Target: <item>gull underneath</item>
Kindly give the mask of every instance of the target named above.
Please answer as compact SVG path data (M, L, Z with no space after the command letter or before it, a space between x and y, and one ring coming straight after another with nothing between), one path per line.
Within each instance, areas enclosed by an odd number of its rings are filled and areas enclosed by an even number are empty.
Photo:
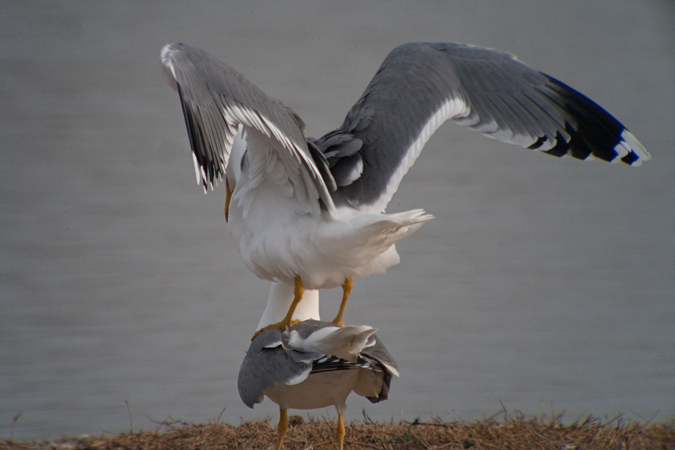
M377 329L367 326L350 326L338 327L334 323L316 320L307 320L296 324L285 330L267 329L253 339L240 369L238 380L238 388L242 401L251 408L266 396L280 407L280 416L275 450L280 450L288 425L287 409L314 409L335 405L338 415L336 434L340 450L342 450L345 434L343 415L346 408L346 400L351 392L365 397L374 404L387 399L392 377L399 377L397 365L375 333Z

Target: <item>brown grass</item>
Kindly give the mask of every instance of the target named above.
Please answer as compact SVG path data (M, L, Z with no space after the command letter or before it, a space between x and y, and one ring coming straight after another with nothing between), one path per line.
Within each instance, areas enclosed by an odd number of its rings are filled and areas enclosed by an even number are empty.
M591 418L570 424L562 424L560 418L532 418L518 414L501 420L488 419L474 423L434 421L429 422L375 423L352 423L346 427L345 449L399 449L459 449L463 450L520 449L563 450L633 450L642 449L675 450L675 425L659 423L643 424L618 417L608 421ZM237 449L272 449L276 436L276 426L269 421L245 422L238 426L213 422L207 425L196 425L166 421L157 430L121 434L110 437L98 437L60 438L52 441L32 442L0 441L0 449L25 450L77 450L144 450L163 449L176 450ZM315 419L305 422L300 416L292 416L283 449L335 449L335 422Z

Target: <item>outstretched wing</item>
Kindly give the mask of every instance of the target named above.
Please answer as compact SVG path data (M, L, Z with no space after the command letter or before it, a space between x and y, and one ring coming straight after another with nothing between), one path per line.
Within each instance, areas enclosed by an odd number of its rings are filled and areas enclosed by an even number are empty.
M438 127L448 119L498 140L558 156L568 155L581 160L593 158L636 166L651 158L649 153L626 128L596 103L557 80L517 61L512 55L488 49L458 44L409 43L399 46L388 55L361 97L349 112L341 127L316 140L316 144L325 154L338 187L333 199L368 211L379 212L384 210L404 175L419 155L423 146Z
M171 44L164 47L161 54L161 61L175 79L180 97L194 159L197 181L207 189L225 175L234 138L242 125L245 135L262 136L269 140L269 144L260 149L252 148L248 151L275 151L274 159L281 162L290 182L301 200L318 204L320 200L325 209L334 215L334 207L327 184L332 185L332 178L324 180L323 176L331 174L316 164L317 152L309 148L303 133L304 124L294 112L280 102L268 96L232 68L214 58L204 51L184 44ZM257 159L265 162L265 157ZM324 161L319 154L319 161Z

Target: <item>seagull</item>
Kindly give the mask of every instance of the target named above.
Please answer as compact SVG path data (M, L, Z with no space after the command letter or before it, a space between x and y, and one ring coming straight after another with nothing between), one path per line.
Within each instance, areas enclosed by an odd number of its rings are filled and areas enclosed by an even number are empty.
M282 331L274 328L264 330L253 339L240 369L238 380L239 393L243 402L251 408L266 396L279 405L280 413L275 450L280 450L288 425L287 409L315 409L333 405L337 408L338 418L336 434L340 450L343 449L345 433L343 414L346 408L346 400L351 392L366 397L374 404L387 399L392 377L399 377L397 365L375 333L376 329L369 326L338 326L332 322L309 319L298 323ZM318 296L313 300L318 304Z
M285 290L293 293L293 300L282 320L266 327L284 329L289 325L306 288L312 290L343 286L342 302L333 323L343 326L342 315L355 278L381 272L400 261L394 244L434 217L421 209L389 214L384 211L407 171L414 163L428 139L447 119L497 140L559 157L566 156L582 160L595 159L637 167L651 156L635 136L599 105L560 81L518 61L514 56L495 50L455 43L406 43L390 52L340 127L315 140L305 136L304 123L296 113L276 99L269 97L241 74L204 51L184 44L165 45L160 58L179 94L193 156L197 181L207 191L225 177L226 190L225 215L229 229L248 268L261 278L285 285Z

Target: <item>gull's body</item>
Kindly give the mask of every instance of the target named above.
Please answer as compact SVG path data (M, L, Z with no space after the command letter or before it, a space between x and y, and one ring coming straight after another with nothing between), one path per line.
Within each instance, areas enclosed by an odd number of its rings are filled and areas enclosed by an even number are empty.
M233 236L247 265L258 277L287 285L295 294L293 303L281 324L282 328L288 324L305 288L318 289L343 286L345 290L337 324L351 287L351 278L382 272L399 261L394 244L433 217L420 210L385 215L385 208L430 136L448 119L495 139L557 156L569 156L579 159L597 159L637 166L651 156L625 127L594 102L555 79L521 63L504 52L456 44L411 43L396 47L387 57L357 103L351 109L340 127L318 139L305 138L303 123L295 113L275 99L269 97L233 69L203 51L183 44L167 45L162 52L162 61L177 83L194 158L198 182L206 188L225 176L227 183L226 215Z
M376 329L366 326L353 326L337 327L334 323L308 319L285 330L268 329L256 336L252 342L240 369L238 383L240 396L245 404L251 408L266 396L279 405L280 413L276 450L280 449L288 423L287 409L314 409L335 405L338 415L337 437L342 450L345 432L343 418L347 398L352 392L368 398L371 402L376 403L387 398L392 377L398 377L397 366L390 354L374 334Z
M228 183L232 192L228 210L229 227L247 266L260 278L292 285L298 275L305 289L333 288L341 286L347 278L366 276L386 269L399 261L394 245L396 241L418 229L421 224L432 217L419 210L395 214L378 214L366 212L347 206L335 207L333 217L326 211L321 211L315 198L312 206L304 205L295 194L297 190L275 152L268 153L248 151L245 167L259 167L261 172L243 169L238 175L228 177ZM248 130L237 137L237 141L245 139L247 147L260 149L269 144L268 139L257 132ZM231 163L240 164L231 158Z

